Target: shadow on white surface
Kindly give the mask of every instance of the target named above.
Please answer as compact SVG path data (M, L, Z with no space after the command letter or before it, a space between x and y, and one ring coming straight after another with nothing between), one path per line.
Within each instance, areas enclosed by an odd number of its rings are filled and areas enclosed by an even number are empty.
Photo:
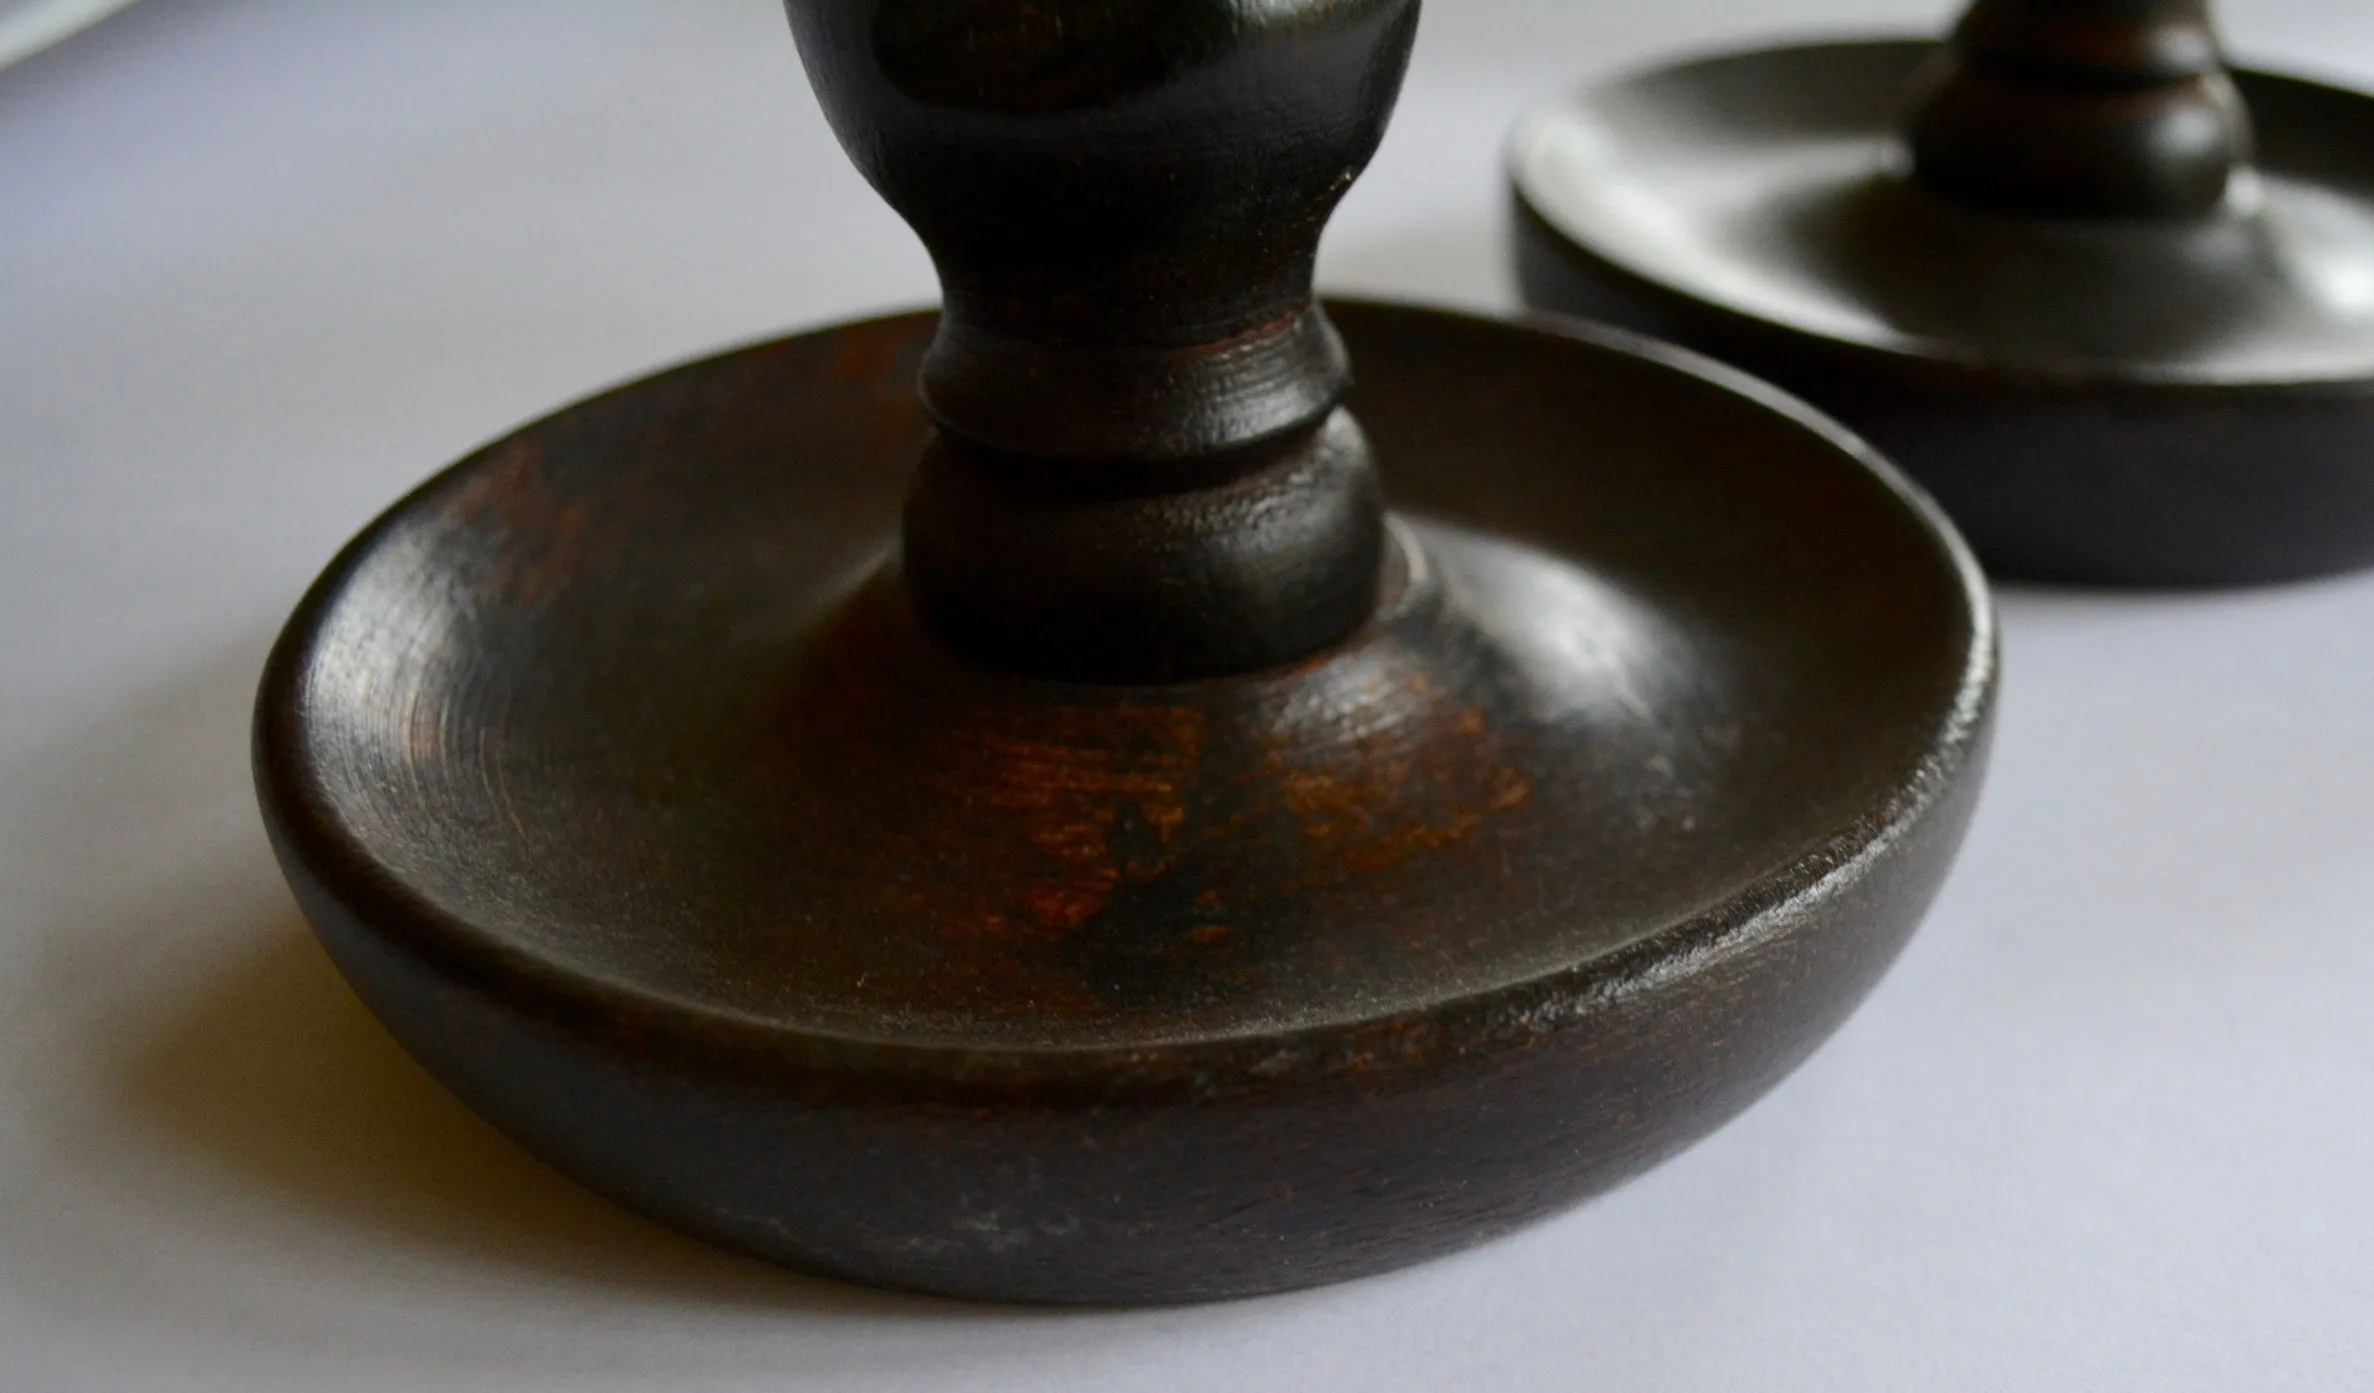
M1065 1313L1005 1309L882 1293L786 1272L682 1238L586 1191L507 1141L414 1064L345 985L290 903L257 824L245 766L247 709L265 643L259 639L201 663L4 771L36 816L13 830L0 871L39 908L0 937L0 1073L13 1121L0 1135L0 1329L30 1321L62 1359L105 1333L107 1346L155 1352L228 1335L257 1351L413 1369L500 1367L531 1341L573 1340L612 1377L687 1364L681 1348L730 1327L735 1360L782 1358L852 1324L955 1331L1066 1320ZM656 1344L635 1334L661 1315L676 1323ZM54 1371L72 1381L95 1372L88 1364ZM55 1338L68 1325L93 1327L77 1341ZM844 1339L821 1363L857 1355Z
M424 1251L482 1268L509 1268L537 1281L616 1287L683 1300L817 1310L932 1311L939 1303L905 1300L800 1277L703 1247L628 1214L542 1165L469 1111L408 1058L351 993L293 912L250 932L181 1013L165 1020L126 1058L119 1100L139 1126L181 1163L218 1172L224 1180L342 1231L356 1244Z

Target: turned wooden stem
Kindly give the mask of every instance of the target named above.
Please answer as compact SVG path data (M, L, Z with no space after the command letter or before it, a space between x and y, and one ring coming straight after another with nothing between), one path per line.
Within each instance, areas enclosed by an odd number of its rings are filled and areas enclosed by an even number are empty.
M2180 217L2205 215L2222 205L2233 175L2250 160L2248 114L2226 71L2206 0L1976 0L1954 31L1946 54L1921 78L1908 131L1917 181L1945 197L2002 211L2053 216Z
M1295 660L1339 641L1366 621L1378 601L1384 514L1365 441L1337 405L1351 381L1344 348L1312 296L1312 265L1323 224L1379 142L1414 39L1418 0L788 0L787 8L816 92L851 158L929 246L943 283L944 319L920 375L923 400L940 428L909 495L903 566L907 588L930 628L969 657L1035 674L1106 683L1213 677Z

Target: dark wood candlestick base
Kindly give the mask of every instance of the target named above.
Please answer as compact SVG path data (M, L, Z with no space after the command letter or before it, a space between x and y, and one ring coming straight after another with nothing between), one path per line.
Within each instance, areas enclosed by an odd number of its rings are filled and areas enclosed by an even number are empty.
M307 913L361 994L423 1063L530 1148L631 1207L764 1257L873 1283L1003 1299L1112 1303L1220 1298L1355 1276L1468 1244L1610 1186L1699 1137L1775 1083L1839 1023L1891 960L1945 871L1980 782L1993 640L1975 569L1922 503L1819 422L1659 353L1451 316L1350 304L1335 309L1363 368L1358 408L1404 515L1378 618L1330 654L1243 677L1165 686L1095 686L1009 676L956 659L917 625L892 565L907 471L929 430L908 386L933 322L922 315L795 338L683 368L538 423L442 475L366 532L314 590L277 650L260 699L260 788L277 847Z
M1934 509L1856 441L1771 391L1673 351L1411 310L1341 305L1341 333L1309 291L1319 227L1377 141L1417 23L1415 0L1277 6L1234 0L792 0L791 18L818 92L854 158L929 242L949 293L942 312L844 326L690 364L537 422L437 477L349 546L293 618L264 678L255 757L266 823L306 914L361 995L426 1066L515 1138L598 1189L680 1228L804 1269L919 1290L1007 1300L1128 1303L1233 1297L1371 1273L1482 1239L1616 1183L1702 1135L1788 1073L1870 989L1937 889L1976 796L1995 678L1992 623L1977 566Z
M1548 104L1526 120L1512 146L1518 268L1529 305L1623 323L1738 363L1837 414L1930 487L1995 571L2055 581L2177 587L2279 581L2374 565L2374 270L2374 98L2248 71L2230 75L2256 124L2255 166L2227 169L2248 138L2217 124L2226 107L2186 83L2094 102L2108 111L2087 129L2190 112L2158 146L2166 160L2087 185L2100 207L2069 191L2078 148L1935 109L1943 49L1892 42L1788 48L1709 59L1646 73ZM1929 139L1960 138L1946 173L1923 179L1904 134L1908 105L1928 97ZM2049 116L2084 104L2051 92L2020 108L2055 134ZM2001 100L1961 94L1948 105Z

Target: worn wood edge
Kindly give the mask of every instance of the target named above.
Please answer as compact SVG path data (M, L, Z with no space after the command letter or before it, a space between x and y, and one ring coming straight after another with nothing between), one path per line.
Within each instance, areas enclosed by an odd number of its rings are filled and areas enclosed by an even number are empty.
M601 980L499 942L418 898L335 821L299 754L304 659L359 563L413 509L507 446L518 430L481 447L413 489L348 543L309 589L271 651L258 691L253 741L256 787L267 831L285 871L307 878L344 913L462 989L515 1003L532 1002L553 1029L634 1034L654 1061L753 1079L805 1074L857 1081L888 1096L953 1102L1026 1084L1041 1099L1071 1091L1100 1102L1263 1094L1352 1072L1375 1084L1388 1042L1423 1034L1435 1044L1434 1061L1526 1048L1673 981L1761 950L1809 905L1859 882L1888 860L1897 846L1959 800L1974 799L1983 774L1999 667L1999 643L1985 579L1968 547L1927 493L1845 428L1790 394L1702 355L1624 330L1541 318L1517 322L1382 301L1339 300L1347 308L1482 324L1496 330L1578 340L1677 370L1745 396L1849 454L1888 489L1959 579L1969 620L1965 667L1918 763L1897 780L1890 797L1713 909L1566 968L1411 1011L1287 1031L1123 1046L982 1047L874 1039L820 1032ZM765 339L689 359L590 395L521 428L735 354L761 352L848 325ZM929 321L930 310L876 320Z

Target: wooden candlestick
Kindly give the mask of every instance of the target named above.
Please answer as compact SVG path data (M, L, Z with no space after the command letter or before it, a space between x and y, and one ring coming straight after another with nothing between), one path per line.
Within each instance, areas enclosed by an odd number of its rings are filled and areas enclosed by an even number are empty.
M1933 489L1995 569L2040 579L2134 585L2229 585L2316 575L2374 563L2374 474L2361 449L2374 406L2374 117L2374 100L2325 86L2226 69L2204 0L1978 0L1945 43L1828 44L1714 58L1650 72L1541 108L1514 142L1520 272L1531 304L1616 320L1738 362L1842 416Z
M1378 138L1412 38L1414 1L795 0L789 12L820 98L857 161L926 238L948 286L948 310L835 327L701 361L575 405L477 453L393 508L337 559L289 624L258 698L258 790L291 887L342 970L408 1048L471 1104L553 1164L666 1223L775 1260L873 1283L1001 1299L1122 1303L1228 1297L1369 1273L1477 1241L1612 1185L1719 1125L1803 1059L1875 982L1935 891L1976 797L1993 688L1993 628L1974 565L1929 507L1825 422L1680 354L1453 315L1309 299L1317 229Z

